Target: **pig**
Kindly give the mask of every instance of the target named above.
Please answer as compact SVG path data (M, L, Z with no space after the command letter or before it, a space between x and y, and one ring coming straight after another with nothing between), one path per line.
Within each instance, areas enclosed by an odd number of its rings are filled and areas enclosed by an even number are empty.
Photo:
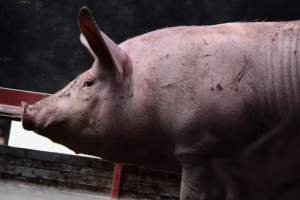
M153 31L127 40L118 45L99 29L89 9L83 6L79 13L80 41L94 58L92 66L61 90L33 105L22 103L22 123L24 128L45 136L78 152L98 156L111 161L136 164L143 167L182 172L180 200L213 200L218 199L235 200L300 199L300 193L300 147L299 113L300 97L300 21L280 22L258 22L230 23L208 26L187 26L171 27Z

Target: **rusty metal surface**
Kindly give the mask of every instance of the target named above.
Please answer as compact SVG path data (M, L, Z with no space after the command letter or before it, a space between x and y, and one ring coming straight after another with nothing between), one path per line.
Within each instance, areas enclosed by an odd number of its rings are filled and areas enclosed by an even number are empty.
M119 195L120 189L121 180L122 174L122 164L115 164L114 168L112 188L111 194L111 198L114 200L119 198L120 194Z

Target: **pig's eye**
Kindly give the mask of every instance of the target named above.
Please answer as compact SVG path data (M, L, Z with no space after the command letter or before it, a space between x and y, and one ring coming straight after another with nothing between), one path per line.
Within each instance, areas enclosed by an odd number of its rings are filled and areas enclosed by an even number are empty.
M94 81L92 80L88 80L84 82L84 87L91 87L94 83Z

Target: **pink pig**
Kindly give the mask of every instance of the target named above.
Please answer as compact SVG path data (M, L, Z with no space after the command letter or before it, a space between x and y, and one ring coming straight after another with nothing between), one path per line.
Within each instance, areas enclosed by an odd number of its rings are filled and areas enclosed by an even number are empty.
M213 200L218 199L243 200L300 198L299 170L300 164L299 148L300 140L298 132L300 96L300 68L299 55L300 21L271 23L264 22L254 23L233 23L210 26L187 26L167 28L151 32L128 40L118 45L99 29L88 8L82 8L79 15L80 37L82 43L95 59L91 68L79 76L62 90L51 96L33 105L23 104L22 121L25 129L32 130L57 142L66 145L77 152L95 155L111 161L132 163L146 167L177 171L182 168L181 200Z

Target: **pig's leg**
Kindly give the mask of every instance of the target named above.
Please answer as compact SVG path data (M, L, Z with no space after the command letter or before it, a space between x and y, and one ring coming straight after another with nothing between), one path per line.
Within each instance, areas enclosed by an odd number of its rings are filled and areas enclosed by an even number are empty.
M221 182L216 175L213 168L210 163L205 164L205 166L194 164L183 165L182 172L181 191L180 196L180 200L221 200L225 199L225 195L223 191Z

